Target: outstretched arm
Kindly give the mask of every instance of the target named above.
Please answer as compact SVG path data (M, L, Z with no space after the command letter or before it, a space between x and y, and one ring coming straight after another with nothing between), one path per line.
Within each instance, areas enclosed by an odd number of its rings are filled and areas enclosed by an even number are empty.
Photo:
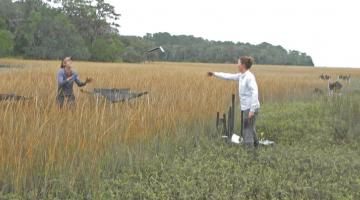
M234 74L229 73L217 72L209 72L208 75L210 76L214 76L218 78L220 78L226 80L234 80L238 81L240 77L241 74L240 73Z
M92 80L92 78L86 78L85 82L80 81L77 75L74 75L74 80L78 86L78 87L82 87L87 85L88 82L89 84Z
M86 85L87 83L86 82L82 82L75 73L74 78L75 83L79 86L77 87L82 87Z

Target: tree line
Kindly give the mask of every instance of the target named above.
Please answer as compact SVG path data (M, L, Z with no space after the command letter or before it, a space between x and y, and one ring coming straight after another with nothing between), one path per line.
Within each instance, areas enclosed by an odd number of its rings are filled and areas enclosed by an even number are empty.
M163 46L168 52L164 55L155 55L153 56L155 60L165 60L181 62L181 61L192 62L219 63L227 63L237 61L240 55L249 55L253 56L258 64L290 65L299 65L312 66L314 65L311 57L305 53L293 50L288 51L281 46L275 46L266 42L256 45L240 42L236 43L229 41L221 42L223 41L212 41L197 37L183 35L175 36L168 33L156 33L154 34L148 34L138 40L144 40L144 43L149 43L156 46Z
M166 61L190 62L225 63L232 62L241 55L252 55L258 64L304 65L313 66L312 58L304 53L296 51L288 51L282 47L265 43L254 45L248 43L212 41L192 36L180 35L176 36L166 33L147 34L143 37L131 36L123 36L118 33L119 26L118 21L120 16L112 5L102 0L21 0L16 1L8 0L0 0L0 57L9 56L14 56L32 59L58 59L70 55L76 59L82 60L116 62L142 62L147 60ZM166 51L166 54L160 53L146 54L146 50L158 46L163 46Z

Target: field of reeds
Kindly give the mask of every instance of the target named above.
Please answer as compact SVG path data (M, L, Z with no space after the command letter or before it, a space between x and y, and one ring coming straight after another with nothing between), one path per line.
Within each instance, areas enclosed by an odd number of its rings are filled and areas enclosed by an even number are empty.
M359 103L360 91L360 70L354 69L275 66L254 66L253 71L257 78L262 108L258 129L262 137L275 140L276 147L264 148L254 152L227 144L219 138L214 128L216 111L226 111L232 93L237 93L237 83L206 77L206 71L236 72L236 65L176 63L113 64L105 63L74 62L74 67L82 79L92 77L96 80L83 89L88 90L95 88L130 88L136 91L148 91L149 95L130 102L112 104L102 100L98 102L75 87L77 102L75 108L59 110L55 100L57 90L56 77L60 61L38 61L1 59L0 63L15 67L0 70L0 93L14 93L33 98L23 102L0 102L0 199L232 199L355 199L360 196L360 179L357 174L360 169L359 127L356 122L360 119ZM320 87L327 95L327 82L318 79L321 72L335 77L341 74L350 74L353 78L351 84L344 83L343 94L333 97L314 95L313 90Z

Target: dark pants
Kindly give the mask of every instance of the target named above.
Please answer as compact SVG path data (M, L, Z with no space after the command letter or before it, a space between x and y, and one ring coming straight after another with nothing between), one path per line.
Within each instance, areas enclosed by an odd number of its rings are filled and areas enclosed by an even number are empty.
M61 109L64 106L64 102L65 103L70 106L74 106L75 104L75 96L73 95L58 95L57 98L57 103Z
M256 110L254 115L251 119L248 117L250 110L244 110L246 111L241 111L241 132L243 139L243 143L247 146L257 146L258 144L258 139L256 133L256 120L258 113L258 109L257 112Z

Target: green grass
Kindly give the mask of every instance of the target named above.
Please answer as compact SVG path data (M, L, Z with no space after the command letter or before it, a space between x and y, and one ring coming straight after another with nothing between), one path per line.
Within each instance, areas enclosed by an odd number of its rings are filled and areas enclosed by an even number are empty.
M109 146L108 154L104 153L103 162L97 174L91 174L92 169L82 171L75 181L75 187L70 187L65 173L51 180L42 179L43 186L22 194L13 194L10 187L5 187L0 195L0 199L327 199L360 199L360 150L358 146L360 141L360 96L355 94L332 98L322 97L309 100L267 104L263 105L258 123L258 133L263 133L265 138L273 140L278 144L271 147L262 147L256 150L229 144L219 138L219 134L214 131L214 119L209 119L209 124L194 124L178 128L176 134L171 134L167 137L156 137L151 141L145 141L130 145L118 146Z

